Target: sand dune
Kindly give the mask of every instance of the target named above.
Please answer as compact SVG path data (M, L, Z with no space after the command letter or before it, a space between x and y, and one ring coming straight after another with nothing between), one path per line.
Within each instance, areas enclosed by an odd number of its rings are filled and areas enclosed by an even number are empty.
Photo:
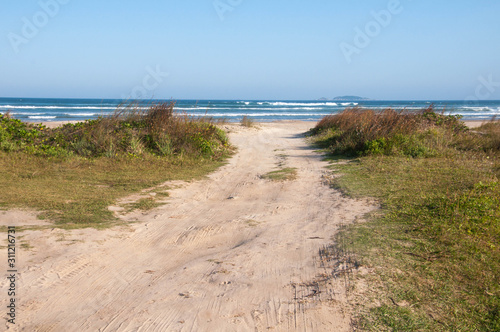
M320 249L332 243L331 238L342 224L348 223L375 207L343 197L324 182L328 176L327 163L308 146L302 134L314 124L305 122L281 122L260 125L259 129L229 125L231 142L239 148L237 154L224 166L204 180L190 183L175 182L167 205L145 213L133 213L121 217L131 224L102 231L92 230L34 230L21 233L32 249L19 248L18 317L16 326L0 323L11 331L296 331L350 331L350 317L347 309L344 278L331 278L334 262L330 262L319 254ZM297 168L297 178L290 181L276 182L260 178L263 174L278 169L278 165ZM4 213L0 218L1 224L9 224L13 218ZM7 270L4 258L0 264L3 272ZM6 296L2 296L1 307L6 308ZM2 290L7 286L7 280L2 280Z

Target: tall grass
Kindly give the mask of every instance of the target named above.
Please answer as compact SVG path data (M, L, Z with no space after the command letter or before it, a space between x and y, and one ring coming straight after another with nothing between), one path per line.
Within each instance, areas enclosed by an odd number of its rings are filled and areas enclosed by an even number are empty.
M242 117L241 122L241 126L247 127L251 127L255 126L255 123L253 119L249 116L246 115Z
M341 113L324 117L311 132L316 135L323 134L323 144L329 146L332 153L353 155L366 154L390 154L395 155L400 154L414 156L432 155L436 150L426 145L424 141L440 134L440 130L446 130L456 133L464 132L468 130L459 120L460 116L447 116L435 112L432 105L428 108L417 112L404 110L386 109L382 111L354 108L347 109Z

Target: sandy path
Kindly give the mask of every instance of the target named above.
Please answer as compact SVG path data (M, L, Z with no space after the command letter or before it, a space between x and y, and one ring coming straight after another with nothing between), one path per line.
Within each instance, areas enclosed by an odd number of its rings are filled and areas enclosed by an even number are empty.
M237 127L230 140L238 147L238 153L224 166L206 180L189 183L176 183L168 204L145 214L133 214L126 217L139 222L103 231L91 230L64 231L56 229L18 233L33 247L28 250L19 247L18 314L16 327L1 322L0 329L33 331L349 331L350 316L344 311L345 291L342 278L317 282L331 272L331 267L318 257L319 250L330 242L339 226L370 210L371 206L344 198L324 184L323 176L327 174L320 156L310 149L301 135L312 123L297 122L263 124L260 130ZM273 183L259 176L276 169L279 162L285 167L297 167L297 180ZM5 309L7 281L2 279L1 307ZM6 272L6 259L1 259L0 268Z

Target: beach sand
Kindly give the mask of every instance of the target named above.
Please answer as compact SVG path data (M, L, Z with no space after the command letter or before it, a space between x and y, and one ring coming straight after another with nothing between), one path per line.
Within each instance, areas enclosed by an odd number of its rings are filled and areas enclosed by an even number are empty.
M488 121L476 120L472 121L468 120L464 120L466 121L462 121L470 128L475 128L479 127L484 124L490 122Z
M364 201L346 198L329 186L330 173L325 167L329 164L304 141L303 133L313 126L313 122L260 123L257 128L247 128L234 124L224 125L238 151L227 164L203 180L189 183L172 182L168 204L145 213L134 212L119 217L131 223L105 230L64 230L53 228L23 231L21 235L30 248L18 247L19 295L16 325L2 323L11 331L246 331L350 331L350 319L344 277L332 278L332 271L340 268L320 254L321 249L331 244L337 230L376 207ZM38 224L31 211L23 218L23 211L11 211L15 214L0 214L0 225ZM260 177L280 167L293 167L297 169L297 178L291 181L274 182ZM5 259L0 261L0 270L7 271ZM0 305L6 309L6 296L2 296ZM6 289L8 279L1 280L2 289Z
M47 122L37 122L44 125L49 128L55 128L63 125L67 123L76 123L79 121L49 121Z

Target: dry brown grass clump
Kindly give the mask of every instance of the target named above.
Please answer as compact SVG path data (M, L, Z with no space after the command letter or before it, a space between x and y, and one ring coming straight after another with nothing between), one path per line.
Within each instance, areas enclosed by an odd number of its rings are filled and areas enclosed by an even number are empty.
M249 116L244 115L241 121L241 125L245 127L253 127L255 124L254 120Z
M413 132L420 126L414 114L404 110L397 111L393 109L386 109L382 111L378 111L367 109L353 108L349 108L338 114L326 116L319 122L315 128L317 130L322 130L332 128L338 128L344 131L352 131L363 135L368 138L386 137L392 134L399 133L406 133Z
M480 128L485 134L485 141L486 148L492 149L493 150L500 151L500 122L496 121L496 119L493 119L492 121L480 127Z
M313 130L313 134L323 134L323 144L330 147L333 153L340 154L380 154L395 155L400 154L412 156L421 156L433 153L426 145L424 141L428 139L424 133L432 129L437 129L448 131L452 134L463 132L468 129L459 120L459 116L448 116L434 112L433 106L420 111L414 111L387 109L380 111L356 108L349 108L340 113L324 117ZM430 136L438 134L435 132Z

